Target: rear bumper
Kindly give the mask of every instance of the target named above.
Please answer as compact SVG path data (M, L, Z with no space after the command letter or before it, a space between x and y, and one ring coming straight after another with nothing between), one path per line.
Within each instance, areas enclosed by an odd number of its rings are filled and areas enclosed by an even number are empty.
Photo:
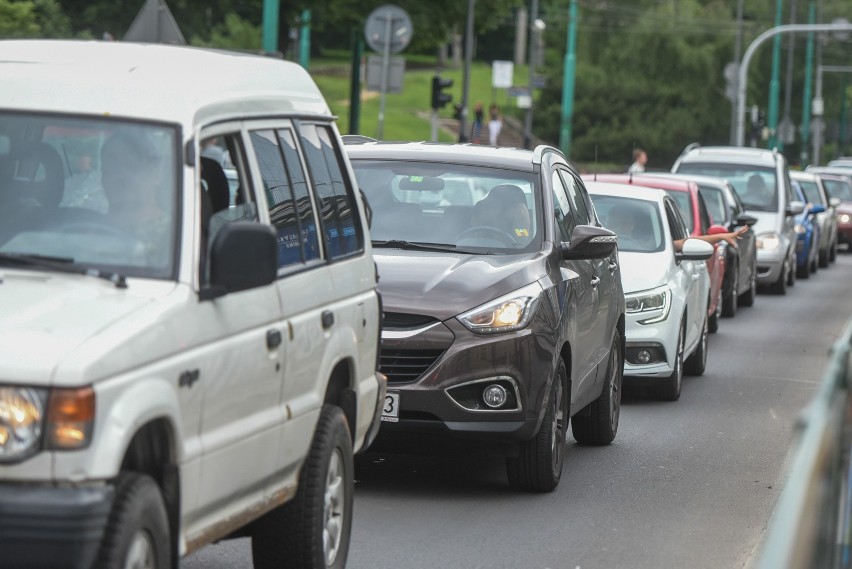
M30 486L6 483L0 485L0 566L18 569L87 569L92 566L108 519L113 499L113 488L109 486L86 488L59 488L43 486Z

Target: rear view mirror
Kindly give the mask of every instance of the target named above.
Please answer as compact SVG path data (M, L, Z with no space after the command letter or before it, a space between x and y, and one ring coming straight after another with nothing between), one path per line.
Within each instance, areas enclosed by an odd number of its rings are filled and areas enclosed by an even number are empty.
M440 192L444 187L444 180L441 178L416 175L410 175L400 180L399 185L400 190L408 191L427 192Z
M745 213L740 213L734 221L734 225L739 226L752 226L756 224L758 220L753 216L749 215Z
M791 201L788 205L785 212L787 216L793 216L800 215L804 210L804 203L800 201Z
M566 260L573 259L600 259L611 255L615 250L617 242L616 234L604 228L587 225L577 225L573 230L570 243L560 243L560 250L562 258Z
M709 259L714 254L714 246L708 242L698 239L690 239L685 240L680 252L676 252L676 257L678 261L684 260L691 261L701 261Z

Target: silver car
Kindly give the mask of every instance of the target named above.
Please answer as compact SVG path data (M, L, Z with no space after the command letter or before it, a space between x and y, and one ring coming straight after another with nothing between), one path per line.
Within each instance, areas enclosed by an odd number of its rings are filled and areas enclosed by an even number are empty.
M791 172L791 179L798 182L809 204L821 205L825 208L824 212L815 214L816 221L819 226L820 234L818 259L819 267L824 268L828 267L830 262L836 259L837 239L837 222L835 211L840 202L840 198L829 198L820 176L806 172Z

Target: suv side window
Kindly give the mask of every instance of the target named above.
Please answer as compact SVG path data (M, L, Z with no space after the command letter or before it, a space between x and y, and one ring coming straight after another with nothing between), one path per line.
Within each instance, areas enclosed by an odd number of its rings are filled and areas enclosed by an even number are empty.
M292 159L295 148L286 142L294 140L288 129L270 130L251 131L250 136L261 174L267 199L271 221L276 230L278 238L278 263L279 269L319 257L318 240L314 224L311 219L312 215L303 220L299 214L296 203L294 187L299 182L304 186L304 177L297 155ZM289 154L291 159L285 158Z
M556 170L552 174L552 187L554 207L554 214L561 241L566 242L570 241L573 230L576 225L571 209L570 203L564 187L563 181Z
M577 183L572 175L559 169L559 173L563 180L563 182L572 205L572 209L575 213L575 220L578 225L586 225L590 224L591 219L587 205L583 195L577 187Z
M299 128L306 161L313 181L320 207L322 224L330 258L335 259L363 251L363 234L353 191L339 149L333 142L334 138L331 129L327 126L303 123Z

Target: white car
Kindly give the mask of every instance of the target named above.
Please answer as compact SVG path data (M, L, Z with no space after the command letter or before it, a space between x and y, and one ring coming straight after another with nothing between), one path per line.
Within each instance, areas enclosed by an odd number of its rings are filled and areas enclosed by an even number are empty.
M0 287L0 566L21 569L72 567L177 567L179 558L217 540L251 536L254 567L344 566L353 514L353 453L366 448L378 430L387 381L376 371L381 317L365 209L330 110L311 77L298 65L266 57L191 48L118 42L0 41ZM230 200L228 176L216 158L227 150L233 159L236 197Z
M688 231L674 201L662 190L631 187L627 192L621 184L587 181L586 185L601 222L618 236L619 261L626 304L626 347L624 375L636 383L650 383L659 399L676 400L680 397L683 374L700 375L704 372L707 355L707 310L710 300L710 282L705 262L713 253L714 247L701 239L687 239ZM675 252L675 240L684 240L680 252Z

